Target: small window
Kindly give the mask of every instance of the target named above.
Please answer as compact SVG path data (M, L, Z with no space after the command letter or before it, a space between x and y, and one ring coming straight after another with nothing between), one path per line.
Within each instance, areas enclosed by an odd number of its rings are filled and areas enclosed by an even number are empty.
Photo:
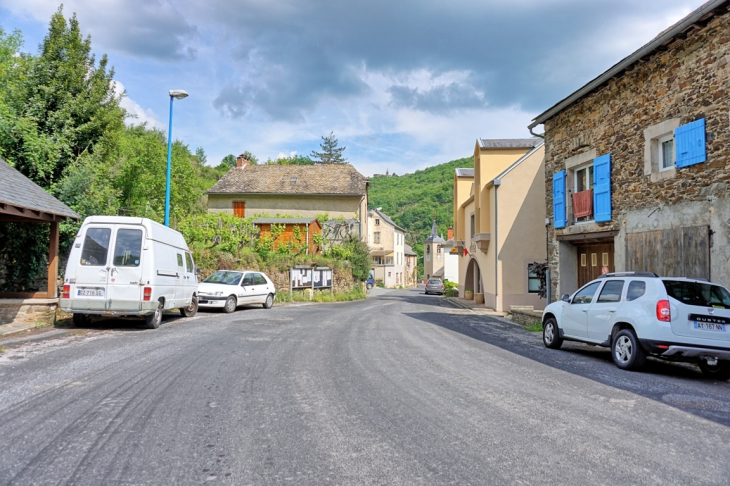
M573 304L588 304L592 302L597 289L601 282L596 282L591 284L590 284L579 291L575 296L572 301Z
M266 279L261 275L262 274L257 273L255 274L254 275L254 284L257 285L266 285L267 283Z
M388 277L391 277L391 272L388 272Z
M593 189L594 185L593 169L593 165L592 165L575 170L575 192L581 192L587 190Z
M646 283L642 281L631 281L628 287L626 299L628 301L632 301L637 299L641 297L645 294L646 288Z
M437 246L437 253L440 254L441 254L441 247L439 246Z
M587 254L581 254L581 266L583 267L587 266Z
M380 242L380 232L375 232L374 235L374 243L379 244Z
M533 272L534 264L528 264L528 293L539 293L541 286L541 281L537 274Z
M471 238L473 238L475 234L475 215L473 214L471 214L470 219L470 229L471 233L470 234Z
M81 265L90 266L102 266L106 265L108 250L110 241L111 229L107 228L89 228L86 233L80 261Z
M177 254L177 264L179 267L183 267L183 257L181 254Z
M247 273L244 277L241 283L241 286L250 286L254 285L254 277L252 273Z
M142 240L142 230L120 229L117 233L114 252L113 265L120 267L138 267L140 264Z
M377 218L375 220L375 225L378 226L380 225L380 220L381 219Z
M609 253L604 253L606 252L602 253L602 265L604 266L608 266L609 264Z
M234 201L233 204L233 211L235 216L243 218L245 217L245 202L243 201Z
M621 294L623 289L624 281L622 280L610 280L612 281L607 281L602 290L597 301L599 303L606 303L619 302L621 299Z
M191 255L188 253L185 254L186 260L186 271L189 273L194 273L194 267Z
M662 171L675 168L675 160L674 135L668 135L658 139L658 143L659 149L658 153L659 157L659 169Z
M429 244L427 247L426 245L426 253L429 254L431 253L431 249Z
M597 255L596 253L592 253L591 256L591 264L593 267L597 266Z

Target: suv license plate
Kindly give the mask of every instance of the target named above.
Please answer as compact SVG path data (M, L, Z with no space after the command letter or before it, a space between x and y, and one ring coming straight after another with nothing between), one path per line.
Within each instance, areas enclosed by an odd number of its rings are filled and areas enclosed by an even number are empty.
M726 328L724 324L713 323L701 322L694 321L693 323L695 329L698 329L714 331L726 332Z
M104 295L104 290L102 289L78 289L77 292L77 296L98 297L103 297Z

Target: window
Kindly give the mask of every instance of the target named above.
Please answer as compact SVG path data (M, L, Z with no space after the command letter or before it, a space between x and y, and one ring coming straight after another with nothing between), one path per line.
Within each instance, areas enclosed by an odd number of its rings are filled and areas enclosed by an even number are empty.
M724 288L720 286L707 283L702 283L687 281L678 281L664 280L663 283L669 296L687 305L722 308L726 309L730 309L730 293Z
M177 264L179 267L183 267L183 257L181 254L177 254Z
M475 215L473 214L471 214L470 219L470 235L473 239L473 237L475 234Z
M374 235L374 243L379 244L380 242L380 232L375 232Z
M105 228L89 228L86 233L84 244L82 251L80 263L87 266L102 266L106 265L111 229Z
M429 254L431 253L431 249L430 245L427 245L426 248L426 253Z
M619 302L621 299L621 294L623 289L624 281L622 280L612 280L606 282L601 292L597 301L599 303L606 303Z
M391 277L391 272L388 272L388 277Z
M631 281L628 287L626 299L628 301L632 301L637 299L641 297L645 294L646 288L646 283L642 281Z
M583 253L582 255L581 253L581 266L583 267L587 266L587 254Z
M533 271L534 265L532 264L528 264L528 293L539 293L541 286L541 281L538 275Z
M254 277L252 273L247 273L244 277L241 283L241 286L249 286L254 285Z
M186 260L186 271L189 273L194 273L194 267L191 255L188 253L185 254Z
M441 245L437 246L437 253L440 254L441 254L441 246L439 246Z
M233 211L235 216L243 218L245 217L245 202L243 201L234 201L233 204Z
M590 284L579 291L574 297L571 304L587 304L592 302L597 289L601 282L596 282L591 284Z
M375 225L378 226L380 225L380 220L381 219L377 218L375 220Z
M594 188L593 165L588 166L575 170L575 193L580 192Z
M240 272L222 271L217 271L204 280L204 282L210 283L230 285L237 285L241 279L242 274Z
M117 233L113 262L113 265L123 267L137 267L140 265L142 238L142 230L120 229Z
M253 273L254 283L256 285L267 285L267 281L266 280L261 274L257 273L255 273L254 275Z
M667 135L658 139L658 146L659 168L660 171L664 171L670 169L675 168L675 161L674 136L672 133L671 135Z

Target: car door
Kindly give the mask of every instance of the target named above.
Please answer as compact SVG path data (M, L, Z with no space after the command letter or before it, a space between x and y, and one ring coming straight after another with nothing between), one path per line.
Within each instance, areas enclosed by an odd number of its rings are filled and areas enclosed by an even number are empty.
M602 282L592 282L579 290L572 299L570 304L563 307L562 317L560 326L566 336L581 338L588 338L587 327L587 313L594 299L595 294Z
M264 303L268 294L272 292L269 287L269 284L265 277L259 273L254 273L254 288L255 286L254 301L256 303Z
M625 280L607 280L601 289L597 299L590 307L588 311L587 327L589 339L604 342L608 340L618 312L623 303L622 298Z
M117 225L114 237L112 258L109 273L108 295L109 303L109 310L138 310L143 297L142 272L143 256L142 247L145 236L143 226Z
M195 274L195 269L191 254L189 252L185 252L185 272L183 286L184 284L184 305L188 305L192 300L192 296L197 288L197 278Z
M175 303L171 308L179 308L185 306L186 285L184 284L185 280L184 252L180 250L176 250L176 264L177 262L175 293Z
M251 272L246 272L241 281L238 302L239 305L252 304L255 300L255 289L254 274Z

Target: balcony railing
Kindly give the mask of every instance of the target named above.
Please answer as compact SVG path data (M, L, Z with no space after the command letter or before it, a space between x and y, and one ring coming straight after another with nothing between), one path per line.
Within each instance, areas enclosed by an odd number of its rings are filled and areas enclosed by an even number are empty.
M574 217L577 219L592 216L593 212L593 190L589 189L572 194L573 209Z

